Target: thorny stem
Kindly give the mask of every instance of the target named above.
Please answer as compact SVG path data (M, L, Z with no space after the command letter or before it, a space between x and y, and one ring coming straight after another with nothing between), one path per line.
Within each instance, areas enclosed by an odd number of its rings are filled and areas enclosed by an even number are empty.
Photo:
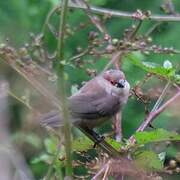
M161 113L172 103L179 97L180 97L180 90L178 90L178 92L170 99L155 111L150 112L149 114L150 115L146 117L144 121L139 127L136 132L140 132L145 130L154 119ZM135 140L134 136L131 136L130 139L129 139L132 144L136 143L135 142Z

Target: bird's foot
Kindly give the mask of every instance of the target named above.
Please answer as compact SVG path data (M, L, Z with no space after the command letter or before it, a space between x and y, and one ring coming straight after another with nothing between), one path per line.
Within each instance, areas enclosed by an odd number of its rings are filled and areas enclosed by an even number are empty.
M95 148L96 146L97 145L102 142L105 138L104 136L100 136L99 134L94 131L92 131L92 135L96 141L97 142L95 142L93 147Z
M97 145L105 139L105 137L103 136L101 136L92 129L89 128L84 126L79 126L79 128L87 134L91 136L93 139L94 142L95 140L95 143L93 147L95 148L96 146Z

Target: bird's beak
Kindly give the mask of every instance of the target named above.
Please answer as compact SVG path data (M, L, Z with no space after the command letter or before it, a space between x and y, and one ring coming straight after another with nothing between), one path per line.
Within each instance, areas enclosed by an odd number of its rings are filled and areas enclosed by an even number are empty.
M120 88L124 88L125 86L125 84L126 80L119 80L118 84L117 82L117 87Z

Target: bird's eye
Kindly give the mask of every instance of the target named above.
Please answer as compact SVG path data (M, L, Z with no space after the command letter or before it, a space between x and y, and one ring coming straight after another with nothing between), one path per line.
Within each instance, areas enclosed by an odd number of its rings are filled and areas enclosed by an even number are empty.
M117 83L113 81L110 81L112 85L116 85Z

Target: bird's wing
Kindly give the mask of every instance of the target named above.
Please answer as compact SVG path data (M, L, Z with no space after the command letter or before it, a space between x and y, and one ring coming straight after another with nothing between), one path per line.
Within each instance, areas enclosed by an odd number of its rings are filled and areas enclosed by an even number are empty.
M95 119L107 116L111 116L115 114L119 109L119 98L115 97L110 94L100 85L99 86L99 81L96 80L98 79L93 79L83 86L78 93L68 98L68 106L70 113L71 122L73 123L77 121L79 121L79 119ZM62 114L56 111L57 112L52 112L47 114L42 120L42 123L49 126L54 127L63 125L63 121Z
M97 92L81 93L75 96L70 97L69 100L69 105L70 111L74 117L88 119L93 119L100 118L106 116L111 116L117 112L119 108L119 101L117 97L112 96L112 95L107 93L105 90L102 90Z

